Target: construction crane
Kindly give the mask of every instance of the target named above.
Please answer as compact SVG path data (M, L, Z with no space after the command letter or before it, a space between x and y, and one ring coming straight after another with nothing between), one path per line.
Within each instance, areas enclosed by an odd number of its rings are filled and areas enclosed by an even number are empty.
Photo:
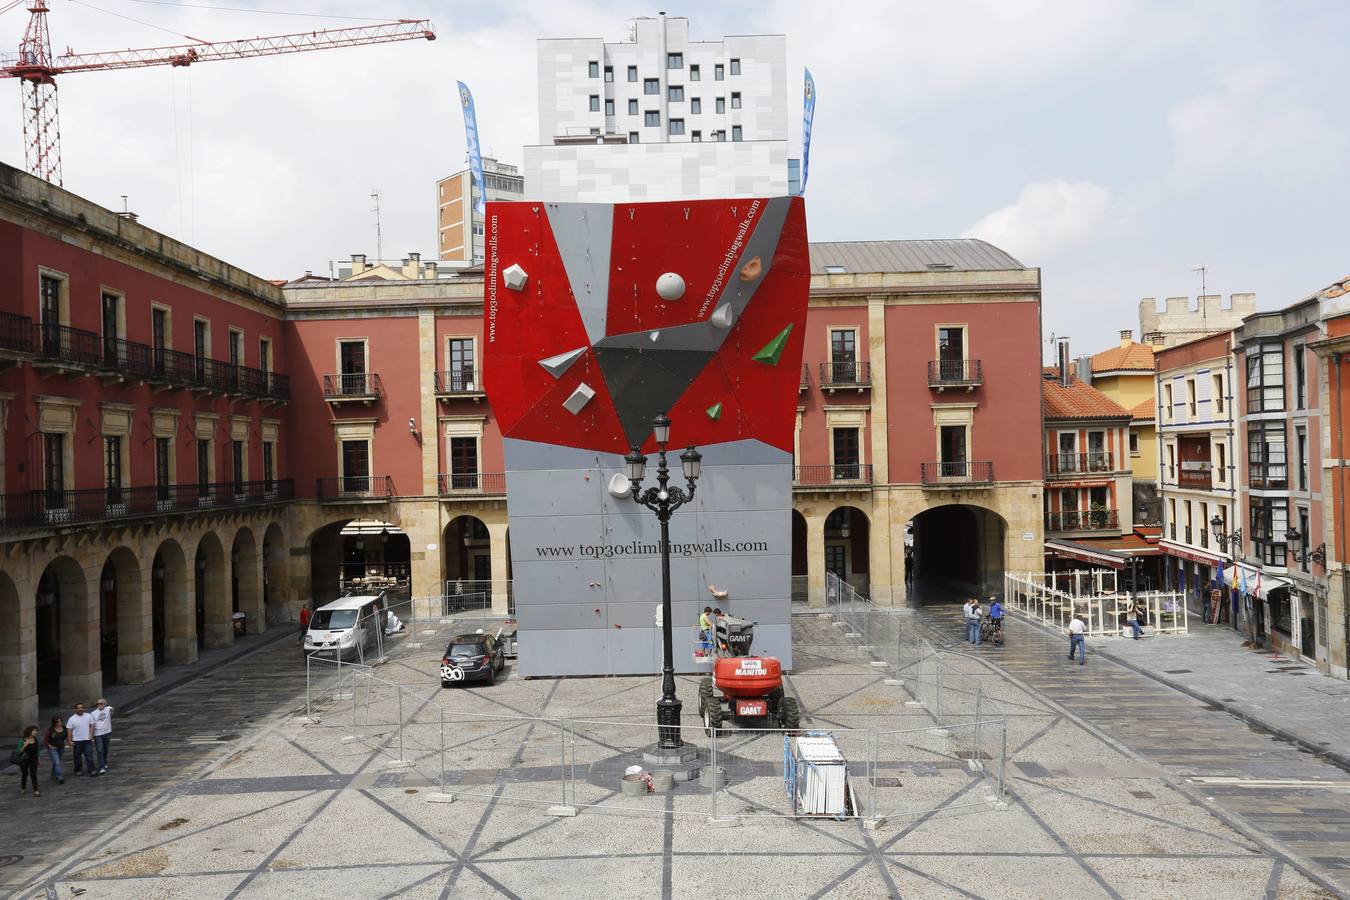
M164 65L182 67L201 62L264 56L418 39L436 40L430 20L400 19L382 23L226 41L207 41L189 37L193 44L81 54L70 52L53 60L47 21L47 0L28 0L30 17L16 57L0 59L0 78L18 78L24 82L24 130L25 160L27 171L59 186L62 182L56 76L68 73ZM25 0L0 1L0 15Z

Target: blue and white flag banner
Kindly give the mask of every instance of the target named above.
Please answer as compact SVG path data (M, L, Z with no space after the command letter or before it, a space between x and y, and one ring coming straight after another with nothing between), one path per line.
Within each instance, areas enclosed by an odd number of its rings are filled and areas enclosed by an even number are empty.
M474 210L480 214L485 211L485 188L482 161L474 103L470 89L462 82L457 82L459 95L463 111L466 136L466 144L473 181L477 194L474 200Z
M804 194L809 176L809 162L810 146L816 95L814 82L809 69L804 69L803 132L803 145L802 166L799 193Z

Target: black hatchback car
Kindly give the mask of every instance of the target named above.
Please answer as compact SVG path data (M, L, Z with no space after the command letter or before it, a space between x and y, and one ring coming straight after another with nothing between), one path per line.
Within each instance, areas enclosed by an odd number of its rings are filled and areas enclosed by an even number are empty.
M493 685L497 675L505 668L505 656L503 647L492 635L484 633L461 634L451 639L443 655L439 675L442 687L448 688L457 683L473 680L482 680Z

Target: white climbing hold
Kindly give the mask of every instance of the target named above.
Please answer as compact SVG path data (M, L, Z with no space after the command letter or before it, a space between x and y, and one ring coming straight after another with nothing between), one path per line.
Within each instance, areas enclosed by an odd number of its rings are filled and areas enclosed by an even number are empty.
M713 326L722 329L730 328L734 321L734 311L730 304L723 304L714 311L709 320Z
M656 330L649 333L649 339L654 343L658 341L661 333L659 330Z
M537 362L556 379L561 377L570 367L573 363L583 355L587 348L583 347L547 358Z
M611 495L617 498L623 498L628 496L631 490L631 482L625 474L621 473L617 473L613 475L608 484L608 490Z
M595 391L584 382L578 385L578 386L563 404L564 408L576 416L595 395Z
M679 274L672 272L666 272L657 278L656 287L657 293L663 300L670 301L678 300L684 295L686 288L685 281Z
M504 270L502 274L503 282L508 289L515 291L519 291L523 290L527 282L528 276L524 269L518 264L514 264Z

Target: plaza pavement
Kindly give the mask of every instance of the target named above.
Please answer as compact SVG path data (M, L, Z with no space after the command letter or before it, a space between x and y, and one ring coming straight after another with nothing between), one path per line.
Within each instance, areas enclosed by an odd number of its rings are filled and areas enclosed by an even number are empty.
M904 732L878 751L885 788L862 797L886 804L887 820L873 831L856 822L782 819L781 744L771 735L732 736L722 747L729 778L718 813L742 815L739 827L709 827L710 791L694 786L618 801L616 773L646 738L658 687L656 678L502 680L495 686L440 691L433 678L443 638L465 621L396 639L389 662L373 670L380 680L328 691L305 717L305 667L293 644L283 640L153 698L119 721L112 775L95 781L70 779L35 798L0 793L0 852L24 857L0 868L0 888L26 896L86 897L572 897L862 897L1327 897L1336 895L1331 867L1299 858L1288 839L1263 836L1224 806L1227 791L1177 773L1178 762L1208 773L1226 772L1263 737L1228 715L1198 715L1195 700L1093 655L1087 667L1068 666L1058 639L1010 622L1009 643L951 659L950 691L978 689L1008 720L1010 807L992 809L990 780L934 735L911 670L895 685L826 619L804 615L793 620L796 661L788 689L802 700L805 727L835 729L855 765L863 751L853 727ZM518 715L605 720L573 732L571 800L584 805L574 819L545 815L559 782L556 721L517 721ZM943 640L960 627L953 606L893 618L917 635ZM1337 784L1329 777L1302 807L1338 812ZM398 737L394 682L402 686L406 768L393 768ZM694 722L696 681L679 679L690 735L707 741ZM1237 790L1235 797L1266 803L1271 828L1286 797ZM440 787L443 758L457 803L427 802ZM451 723L450 752L440 751L442 714Z

